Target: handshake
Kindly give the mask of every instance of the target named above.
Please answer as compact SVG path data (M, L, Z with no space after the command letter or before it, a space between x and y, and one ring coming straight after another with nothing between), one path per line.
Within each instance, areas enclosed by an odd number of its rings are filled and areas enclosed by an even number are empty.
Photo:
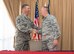
M38 30L34 29L33 28L33 33L38 33Z

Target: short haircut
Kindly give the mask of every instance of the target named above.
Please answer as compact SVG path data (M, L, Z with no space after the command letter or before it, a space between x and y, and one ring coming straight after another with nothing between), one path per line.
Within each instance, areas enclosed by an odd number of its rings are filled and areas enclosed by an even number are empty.
M48 8L48 6L43 6L44 8Z
M22 9L27 6L30 6L27 4L22 4L21 9Z
M48 6L43 6L43 8L45 8L48 12Z

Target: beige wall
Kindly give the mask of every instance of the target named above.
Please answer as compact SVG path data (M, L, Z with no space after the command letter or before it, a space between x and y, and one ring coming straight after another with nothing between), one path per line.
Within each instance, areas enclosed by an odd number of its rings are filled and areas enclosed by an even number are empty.
M74 12L74 0L50 0L50 8L51 14L55 15L56 16L59 23L61 30L61 34L62 32L61 37L59 41L59 43L60 49L65 50L74 50L74 39L73 41L74 37L74 32L73 34L74 30L74 27L73 29L74 25L73 23L74 23L73 19L74 21L74 14L73 16ZM29 16L30 16L33 21L34 19L34 15L35 11L34 13L35 5L35 1L37 0L21 0L23 4L24 3L28 3L29 4L31 8L31 12ZM40 19L40 23L41 25L42 17L40 13L40 10L43 5L49 1L47 0L39 0L39 11Z

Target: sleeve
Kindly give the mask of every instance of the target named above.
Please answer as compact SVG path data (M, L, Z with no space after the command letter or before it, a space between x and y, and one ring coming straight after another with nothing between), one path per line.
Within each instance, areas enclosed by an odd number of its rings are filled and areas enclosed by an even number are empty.
M33 24L35 23L31 22L31 25L33 29L36 29L39 34L42 34L42 28L40 28Z
M28 32L32 29L30 28L29 27L27 23L29 23L22 17L20 16L16 18L16 28L22 32Z
M33 24L35 23L31 22L31 27L34 29L38 30L39 28L35 25Z
M54 39L58 39L61 33L59 27L59 26L55 17L53 15L51 18L51 22L52 32L52 36L54 36Z

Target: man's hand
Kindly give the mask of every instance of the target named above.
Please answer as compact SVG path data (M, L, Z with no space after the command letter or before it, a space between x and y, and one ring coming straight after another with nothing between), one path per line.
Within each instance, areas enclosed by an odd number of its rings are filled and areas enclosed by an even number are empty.
M53 43L54 45L58 45L58 40L54 40Z
M37 33L37 30L35 29L33 29L33 33Z

